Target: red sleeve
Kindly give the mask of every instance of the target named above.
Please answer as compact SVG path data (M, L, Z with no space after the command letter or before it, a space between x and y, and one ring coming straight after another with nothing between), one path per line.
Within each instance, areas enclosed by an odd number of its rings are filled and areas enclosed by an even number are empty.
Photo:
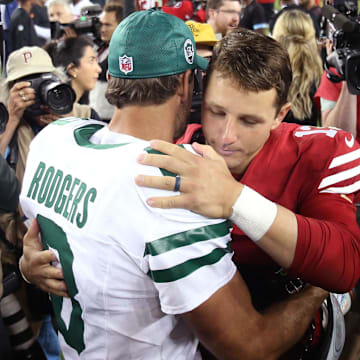
M292 274L296 274L305 280L309 280L313 284L335 292L341 293L348 291L354 287L360 276L360 231L356 221L356 209L354 205L340 195L326 194L322 194L305 204L300 211L303 215L296 215L298 223L298 241L294 259L289 272ZM352 200L354 196L348 196Z
M302 158L307 165L313 158L310 170L306 179L302 184L305 194L297 210L298 232L298 240L294 259L290 269L292 274L297 274L314 284L332 291L343 292L350 290L360 278L360 230L356 220L356 208L354 204L354 198L360 189L360 146L349 133L336 129L330 135L330 130L322 129L328 135L308 137L312 146L308 146L309 151L302 152ZM316 133L322 130L312 130Z
M322 76L320 84L314 96L314 100L316 101L319 106L320 104L320 98L321 98L332 101L337 101L338 98L340 94L342 86L342 82L336 83L331 82L328 78L327 78L325 70ZM330 70L334 71L334 68Z

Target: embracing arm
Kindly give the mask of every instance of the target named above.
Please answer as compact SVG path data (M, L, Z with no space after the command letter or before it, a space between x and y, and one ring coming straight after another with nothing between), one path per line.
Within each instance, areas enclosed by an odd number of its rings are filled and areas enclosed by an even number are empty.
M276 359L301 339L318 309L327 294L323 289L308 286L300 293L272 306L262 314L258 313L252 305L250 295L246 286L240 275L236 274L230 282L220 289L209 299L194 310L188 313L182 314L183 318L199 339L218 359L245 359L252 359L267 360Z
M147 201L150 206L165 208L185 208L209 217L218 218L230 218L233 213L233 206L244 190L244 185L235 180L228 169L224 160L211 147L197 144L193 144L194 149L203 156L197 156L177 146L161 141L155 141L150 144L153 148L169 155L144 154L139 161L144 164L157 166L181 175L181 194L170 197L158 198L152 198ZM261 238L257 239L257 245L264 249L278 264L285 268L289 267L293 260L297 243L297 223L295 214L279 205L274 205L276 213L271 224ZM139 176L135 179L138 185L162 188L170 190L174 189L174 178L160 177ZM236 225L242 229L242 224L237 223L235 219ZM261 197L263 201L268 202L265 198Z
M51 265L51 262L58 261L55 255L51 250L42 250L42 245L39 239L40 231L37 221L34 218L25 236L23 242L23 254L19 262L20 271L24 279L32 284L36 285L44 291L52 293L59 296L69 297L65 283L62 270L56 267Z
M223 159L210 147L194 144L194 148L203 156L197 156L177 146L159 141L151 143L153 148L169 155L146 154L140 159L141 163L160 167L181 175L181 194L165 198L157 198L149 199L149 205L162 208L179 207L186 208L210 217L231 218L236 224L241 229L278 264L284 268L316 285L332 291L347 291L351 289L359 276L360 260L359 232L354 215L355 206L336 194L339 201L335 207L333 202L316 200L317 204L313 203L299 215L266 199L257 193L257 198L248 197L243 204L242 215L250 213L250 219L243 216L234 216L237 210L235 203L242 200L244 188L249 189L234 179L230 173ZM164 188L169 190L174 188L174 178L138 176L136 180L137 185ZM342 218L344 222L334 221L339 219L339 211L331 217L326 213L327 209L339 209L337 205L341 205L346 212ZM248 207L252 208L255 202L257 203L252 213L245 211ZM317 213L311 213L308 209L316 209ZM260 230L253 236L253 229ZM328 196L321 195L326 201ZM321 210L321 204L325 204Z

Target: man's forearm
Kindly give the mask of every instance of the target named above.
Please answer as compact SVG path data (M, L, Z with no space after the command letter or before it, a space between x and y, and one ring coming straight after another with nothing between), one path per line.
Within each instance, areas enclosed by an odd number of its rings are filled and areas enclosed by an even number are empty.
M287 268L291 265L294 258L297 242L297 237L298 227L295 214L291 211L267 199L247 186L243 186L240 194L232 206L232 214L230 218L243 232L278 263L282 267ZM237 187L234 187L234 195L238 191Z
M328 294L327 292L320 288L309 286L300 293L290 297L286 300L273 305L266 310L263 315L263 330L258 344L264 355L263 359L267 358L266 355L271 349L271 353L276 354L275 358L281 355L298 342L309 327L316 313L319 309L322 303ZM267 337L266 334L273 334Z
M250 294L241 276L237 273L230 282L219 290L209 299L191 312L181 315L200 340L218 359L225 360L274 360L291 348L300 341L310 324L322 302L327 297L327 292L321 289L308 286L302 292L287 299L280 303L272 305L262 313L257 312L252 306Z
M333 109L324 111L322 113L322 125L326 127L330 126L339 128L349 132L356 138L357 133L356 129L357 119L357 96L349 93L346 83L344 83L338 99L337 100L336 105Z

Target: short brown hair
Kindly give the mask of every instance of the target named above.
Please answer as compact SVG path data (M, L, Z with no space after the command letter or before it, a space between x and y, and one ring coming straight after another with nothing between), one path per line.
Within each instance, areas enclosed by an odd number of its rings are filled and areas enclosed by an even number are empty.
M117 23L120 23L123 19L124 15L123 6L122 7L119 3L113 2L109 2L107 3L106 3L104 8L104 12L114 12Z
M109 103L120 109L127 105L159 105L164 103L175 94L179 86L180 82L179 78L181 74L166 76L156 78L140 79L128 79L111 77L108 82L108 86L105 95Z
M287 102L287 98L292 79L292 73L290 61L287 51L275 40L265 35L250 30L239 28L231 31L214 47L212 60L207 71L207 78L209 78L214 70L220 72L223 77L233 79L238 87L243 90L257 92L270 90L275 88L277 95L276 104L277 112Z
M206 5L206 14L208 14L208 10L211 9L218 10L224 3L224 1L236 1L240 3L240 1L238 0L207 0Z

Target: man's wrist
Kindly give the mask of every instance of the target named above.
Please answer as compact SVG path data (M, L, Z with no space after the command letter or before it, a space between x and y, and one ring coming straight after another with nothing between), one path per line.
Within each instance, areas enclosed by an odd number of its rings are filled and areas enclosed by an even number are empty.
M23 255L22 255L19 260L19 264L18 265L20 273L23 279L26 283L31 284L31 282L26 278L21 269L21 264L23 259Z
M244 185L242 190L232 208L233 212L229 219L234 223L253 241L259 241L268 231L272 225L277 215L277 205L273 202L267 199L249 187Z

